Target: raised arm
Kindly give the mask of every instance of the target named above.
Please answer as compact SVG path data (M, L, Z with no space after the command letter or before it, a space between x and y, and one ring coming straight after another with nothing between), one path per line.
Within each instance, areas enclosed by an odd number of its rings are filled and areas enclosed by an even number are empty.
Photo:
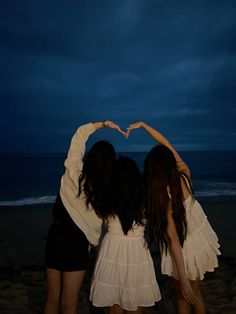
M108 127L116 130L125 136L126 133L121 130L119 126L111 121L101 121L99 122L89 123L81 126L77 129L76 133L73 135L66 159L64 164L69 177L77 187L78 185L78 178L83 167L83 158L85 151L85 145L90 135L94 133L97 130L104 127Z
M168 223L167 230L167 234L169 239L169 243L168 244L169 250L174 259L177 269L179 277L179 279L181 287L181 291L183 298L189 303L194 305L195 297L191 287L190 283L186 275L182 251L182 249L176 229L174 221L171 212L172 208L171 207L171 201L169 207L167 218Z
M190 178L190 171L188 167L174 148L170 143L161 133L142 121L134 123L132 123L128 128L128 134L129 136L129 132L134 129L141 128L141 127L155 140L161 144L169 148L173 153L175 157L177 164L177 165L179 172L181 172L185 174Z
M92 123L87 123L89 124L82 125L79 127L73 136L71 140L70 146L68 152L67 157L64 164L67 170L68 170L73 167L77 167L78 170L82 170L82 159L84 155L85 149L85 145L90 135L95 132L95 131L99 127Z

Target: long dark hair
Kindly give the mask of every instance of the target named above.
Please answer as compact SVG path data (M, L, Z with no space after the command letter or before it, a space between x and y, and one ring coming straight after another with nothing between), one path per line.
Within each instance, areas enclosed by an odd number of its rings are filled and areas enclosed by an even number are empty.
M183 194L180 179L181 175L177 168L176 160L171 150L169 150L165 145L157 145L149 152L145 159L144 166L144 177L146 194L145 197L145 205L147 221L147 234L149 239L153 239L159 243L161 250L167 250L168 243L167 226L167 212L171 201L172 213L173 217L181 245L182 245L186 237L187 229L186 215L183 200Z
M144 191L142 175L135 161L127 156L121 156L115 161L113 174L112 178L111 193L111 205L109 214L113 216L117 215L121 223L124 234L127 234L132 227L134 222L139 225L143 225L143 211Z
M87 206L91 204L96 213L100 216L104 216L107 209L108 203L107 199L109 194L110 185L114 162L116 157L115 149L109 142L105 141L97 141L91 148L87 153L84 158L84 160L82 172L79 178L79 196L83 190L86 197L86 202Z

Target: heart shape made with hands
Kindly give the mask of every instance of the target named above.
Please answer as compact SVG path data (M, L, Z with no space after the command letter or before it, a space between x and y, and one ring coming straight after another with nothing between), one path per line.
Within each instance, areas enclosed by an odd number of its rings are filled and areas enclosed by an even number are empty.
M120 125L116 125L116 129L123 135L124 135L127 140L132 130L139 128L142 126L141 123L142 122L135 122L137 123L133 123L128 126L126 130L127 131L122 130L119 126Z
M143 122L136 122L129 125L126 130L128 131L126 131L122 130L119 125L118 125L111 121L106 121L106 125L104 126L112 128L118 131L119 132L123 135L124 135L126 139L129 137L130 132L134 129L135 129L139 128L143 126Z
M131 131L127 129L127 131L125 131L121 129L120 128L121 127L116 128L116 130L120 133L127 139L128 139L130 132Z

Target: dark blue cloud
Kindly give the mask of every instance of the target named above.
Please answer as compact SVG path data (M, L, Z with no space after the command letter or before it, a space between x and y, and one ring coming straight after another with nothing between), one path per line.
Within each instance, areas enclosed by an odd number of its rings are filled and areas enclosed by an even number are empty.
M234 1L166 1L150 1L132 0L110 1L23 1L0 2L0 64L1 74L0 99L2 106L2 112L0 118L2 152L12 152L65 151L71 136L79 124L102 119L112 119L124 128L133 121L143 120L161 130L179 149L236 149L235 102L236 45L234 39L236 31L235 9L236 5ZM121 150L138 150L148 149L153 142L144 131L139 130L132 134L129 142L105 130L94 136L94 140L103 136L108 137Z

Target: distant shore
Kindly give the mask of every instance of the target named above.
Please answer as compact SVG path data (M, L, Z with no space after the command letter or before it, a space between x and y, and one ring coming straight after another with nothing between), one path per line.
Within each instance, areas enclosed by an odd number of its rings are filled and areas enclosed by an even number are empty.
M6 207L0 207L0 314L21 313L42 313L47 290L44 263L44 248L47 231L50 225L52 204L47 205ZM202 289L209 314L213 314L236 313L236 252L235 248L236 234L236 202L232 202L208 200L200 200L209 219L220 240L222 256L219 257L219 268L213 273L207 274L202 284ZM90 268L88 272L80 295L79 302L80 313L85 314L92 312L103 313L103 311L92 308L88 301L88 294L93 265L95 257L93 252L90 258ZM161 308L161 304L154 308L146 309L144 313L174 314L175 310L173 293L171 284L167 280L163 285L163 297L165 305L165 312Z

